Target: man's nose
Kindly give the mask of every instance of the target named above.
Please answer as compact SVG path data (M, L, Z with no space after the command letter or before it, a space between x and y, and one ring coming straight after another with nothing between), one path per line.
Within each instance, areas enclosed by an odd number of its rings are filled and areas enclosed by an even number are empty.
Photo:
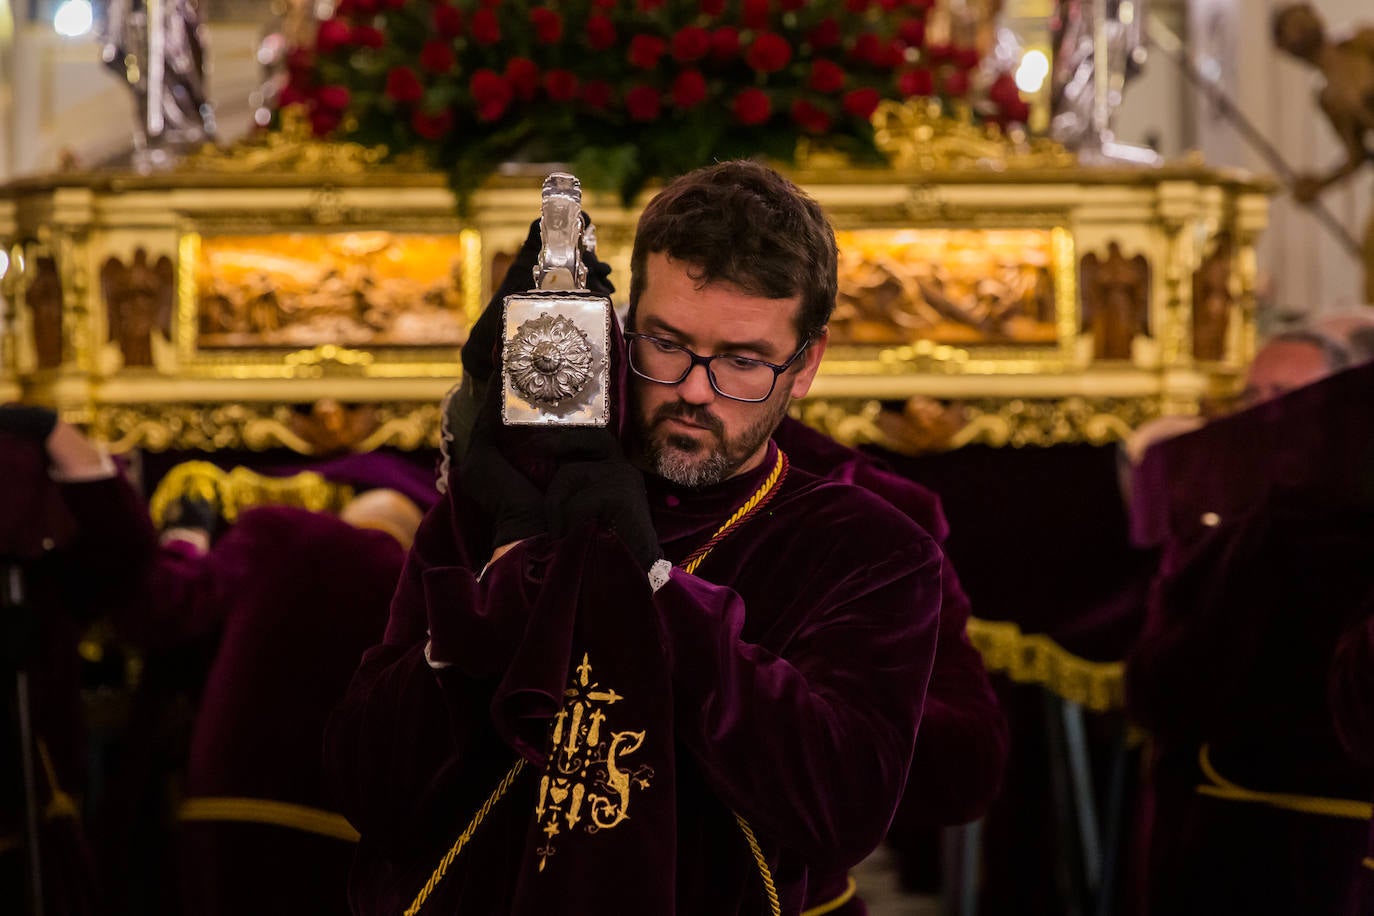
M687 403L702 405L709 404L714 400L715 392L711 385L706 365L699 364L692 367L687 376L678 384L678 393L680 398Z

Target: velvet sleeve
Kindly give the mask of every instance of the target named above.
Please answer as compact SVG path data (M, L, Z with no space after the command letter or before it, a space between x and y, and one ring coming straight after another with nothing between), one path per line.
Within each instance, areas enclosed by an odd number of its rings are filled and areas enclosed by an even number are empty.
M94 481L60 483L58 488L64 503L76 522L78 534L65 552L65 561L72 572L61 579L67 604L78 617L88 620L109 609L137 599L156 550L156 536L146 509L136 491L121 474Z
M453 520L453 507L444 499L426 516L407 559L393 601L383 642L366 652L346 694L332 714L325 734L325 761L336 802L369 842L385 848L422 841L449 827L464 784L490 786L500 774L475 773L477 749L491 748L496 743L487 703L541 584L539 543L523 542L479 575L472 568ZM509 766L515 753L498 754L502 768Z
M802 564L810 603L801 626L780 655L740 638L747 608L736 592L679 571L654 597L672 657L678 736L698 761L710 785L727 804L750 821L756 831L792 849L814 867L846 866L860 860L882 841L905 781L935 649L940 595L938 548L926 537L905 550L845 570L839 561Z
M1337 736L1347 752L1364 764L1374 764L1374 602L1365 602L1361 619L1341 636L1334 653L1329 678L1329 700Z

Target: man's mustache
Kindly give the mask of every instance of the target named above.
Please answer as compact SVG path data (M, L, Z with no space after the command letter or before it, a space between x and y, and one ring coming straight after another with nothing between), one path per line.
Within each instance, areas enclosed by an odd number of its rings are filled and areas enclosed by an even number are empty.
M650 426L656 427L668 419L679 419L705 428L718 436L723 436L725 424L703 407L679 401L664 404L658 408L652 418Z

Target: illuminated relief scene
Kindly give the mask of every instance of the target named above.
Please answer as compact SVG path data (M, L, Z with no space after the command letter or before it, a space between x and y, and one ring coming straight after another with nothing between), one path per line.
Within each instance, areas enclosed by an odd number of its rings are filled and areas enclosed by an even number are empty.
M319 234L223 235L202 237L196 269L198 348L307 347L329 344L356 346L456 346L465 339L467 321L463 311L462 249L457 236L406 234L378 231Z

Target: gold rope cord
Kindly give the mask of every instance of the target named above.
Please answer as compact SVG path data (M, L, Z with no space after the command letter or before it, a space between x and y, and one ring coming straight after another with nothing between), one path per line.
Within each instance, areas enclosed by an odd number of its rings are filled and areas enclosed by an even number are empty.
M1374 857L1365 857L1362 861L1362 866L1367 869L1374 870Z
M703 547L682 563L682 568L689 574L694 572L706 558L714 547L724 538L731 529L752 513L762 500L769 496L788 467L786 455L779 449L775 466L756 492L737 509L732 515L713 535Z
M293 803L264 799L242 797L202 796L184 800L178 810L178 818L183 821L225 821L262 824L288 828L355 843L360 835L341 814Z
M1263 804L1275 808L1303 813L1368 821L1374 814L1374 807L1371 803L1355 800L1284 793L1277 793L1247 789L1225 779L1217 772L1210 759L1210 747L1205 742L1200 748L1198 761L1203 774L1211 782L1196 786L1197 793L1232 801Z
M208 461L189 461L176 465L163 477L149 502L150 515L155 525L161 527L167 508L179 497L195 497L217 505L226 522L233 523L242 510L265 504L294 506L315 511L338 511L352 498L352 488L346 485L332 483L316 472L304 471L288 477L274 477L260 474L241 466L226 472Z
M845 890L839 895L831 900L802 911L801 916L823 916L841 908L855 896L857 891L857 883L853 877L847 875L847 882Z
M758 867L773 916L780 916L781 912L779 897L770 870L754 832L746 819L736 812L733 812L737 822L744 835Z
M410 907L405 912L405 916L415 916L446 873L447 869L469 841L492 808L506 793L514 781L524 769L526 762L523 757L518 759L477 811L470 822L438 864Z

